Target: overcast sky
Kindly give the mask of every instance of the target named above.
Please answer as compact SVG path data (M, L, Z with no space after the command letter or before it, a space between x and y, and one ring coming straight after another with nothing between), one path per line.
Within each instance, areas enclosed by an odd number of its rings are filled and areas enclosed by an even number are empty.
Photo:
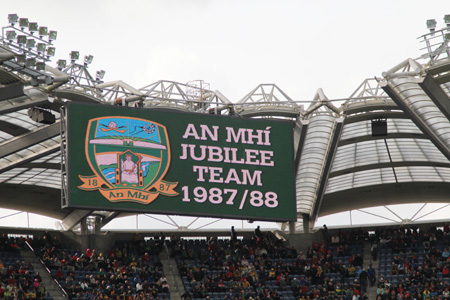
M329 99L349 97L364 79L376 76L408 58L416 58L423 53L418 37L428 32L426 25L426 19L436 19L438 28L444 27L443 16L450 13L450 0L425 1L421 0L387 0L373 1L351 0L282 1L204 0L117 1L113 0L45 1L10 1L0 0L4 2L0 22L1 26L7 26L7 15L12 12L57 32L55 64L57 59L67 59L71 50L80 51L81 57L92 53L94 61L90 68L92 74L101 69L106 71L105 81L121 80L138 89L159 80L169 80L185 83L191 80L201 79L210 84L212 90L219 90L233 102L238 101L260 83L275 83L294 100L312 100L318 88L322 88ZM368 214L361 214L361 219L367 220Z
M18 0L2 6L4 14L2 25L7 25L7 13L15 13L50 29L58 31L56 58L67 59L70 50L78 50L82 56L90 54L94 55L94 61L90 69L92 73L100 69L106 70L104 81L123 80L137 89L161 79L185 83L190 80L202 79L211 85L211 89L220 91L235 103L260 83L275 83L294 100L311 100L319 87L331 99L344 98L349 96L364 79L380 76L382 72L410 57L419 57L421 44L416 38L427 32L426 20L432 18L437 20L438 28L443 27L443 16L450 13L450 4L448 0L429 1L405 0L400 1L384 0L380 1L342 0L313 1L213 0L115 1L82 0L74 2L64 1L22 1Z

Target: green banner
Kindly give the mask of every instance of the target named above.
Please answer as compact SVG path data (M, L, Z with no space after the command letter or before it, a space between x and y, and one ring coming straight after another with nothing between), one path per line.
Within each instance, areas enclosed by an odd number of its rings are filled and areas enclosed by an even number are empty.
M152 213L231 218L254 220L296 221L296 204L293 161L292 121L247 118L197 114L114 106L69 103L67 107L67 177L68 193L67 206L76 208L143 212Z

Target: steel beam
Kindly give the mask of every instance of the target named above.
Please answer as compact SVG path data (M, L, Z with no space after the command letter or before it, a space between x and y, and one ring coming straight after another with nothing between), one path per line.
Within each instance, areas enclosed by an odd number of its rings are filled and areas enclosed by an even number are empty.
M384 112L376 111L372 111L370 112L364 113L351 115L347 115L344 122L345 125L359 122L371 120L377 117L383 116L389 119L410 119L404 112L398 111L382 111ZM400 109L398 107L398 105L396 109ZM386 109L388 108L383 108Z
M101 225L101 227L103 227L113 220L113 219L117 217L122 213L120 212L114 211L116 212L110 212L106 217L102 218Z
M363 135L365 136L360 136L352 138L347 139L343 139L339 141L339 146L343 146L351 144L359 143L367 141L371 141L380 140L386 139L386 136L380 136L374 137L371 135ZM425 139L429 139L427 136L422 133L409 133L395 132L393 133L389 133L388 138L389 139Z
M347 115L355 114L365 112L370 112L380 110L398 110L399 108L397 104L391 100L383 99L385 100L380 100L364 101L347 104L343 106L342 112Z
M9 99L8 101L4 101L0 102L0 115L25 109L32 107L37 106L44 104L49 104L48 97L47 95L38 90L33 88L33 89L24 90L25 96L18 97L13 99Z
M45 141L60 134L60 121L56 122L56 123L43 127L37 129L33 131L14 138L8 140L1 144L0 145L0 158L2 158L17 152L21 150Z
M442 89L440 86L430 74L427 74L423 80L423 81L418 83L419 85L446 117L450 122L450 100L446 93Z
M13 161L13 162L2 165L0 165L0 173L2 173L17 167L19 167L27 163L28 163L45 156L56 152L60 150L61 148L60 144L59 143L55 145L44 149L38 152L34 152L29 155L17 160Z
M295 123L295 124L293 136L294 138L294 149L295 153L294 168L294 174L297 174L298 169L300 161L301 155L305 141L307 132L307 130L309 123L307 120L303 120L299 117Z
M387 183L368 186L357 187L326 194L318 217L320 217L356 209L360 209L385 205L390 205L405 204L430 202L437 203L448 203L448 196L450 193L450 185L445 182L407 182L397 183Z
M23 85L20 83L15 83L17 84L12 84L1 87L0 88L0 101L8 100L11 99L23 96L25 95L23 89Z
M322 203L331 168L338 146L341 134L343 130L344 120L343 118L336 119L334 131L330 146L329 146L324 166L323 165L323 170L319 186L317 190L317 195L312 217L311 220L314 224L317 221Z
M23 163L23 167L32 169L33 168L42 168L47 169L60 170L61 168L61 167L60 163L41 162L37 163L35 162L32 162L24 164Z
M66 231L72 229L84 219L92 213L92 210L75 210L72 212L66 217L61 222L63 227Z
M61 98L68 99L76 102L87 103L96 103L100 105L101 101L93 96L87 94L80 91L70 90L63 90L65 89L58 90L58 89L54 91L55 96Z
M386 168L407 167L420 167L418 166L435 167L450 168L450 163L441 163L430 161L401 161L399 162L395 162L379 163L363 165L338 170L330 173L329 178L341 176L346 174L369 170Z
M387 83L381 84L382 88L411 119L416 125L431 141L443 154L446 158L450 160L450 151L444 143L440 140L429 126L420 118L417 115L406 103L404 103L396 91Z
M15 137L25 134L30 132L31 131L27 129L7 121L1 120L0 121L0 131L7 133Z

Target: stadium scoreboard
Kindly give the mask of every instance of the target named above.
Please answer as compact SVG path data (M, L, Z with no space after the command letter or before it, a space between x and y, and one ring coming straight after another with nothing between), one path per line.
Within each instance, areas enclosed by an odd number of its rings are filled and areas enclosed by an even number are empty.
M66 110L66 182L63 186L67 187L65 207L102 210L130 211L134 212L258 220L283 221L296 221L296 205L293 154L292 121L273 119L258 119L190 113L164 110L75 103L68 103Z

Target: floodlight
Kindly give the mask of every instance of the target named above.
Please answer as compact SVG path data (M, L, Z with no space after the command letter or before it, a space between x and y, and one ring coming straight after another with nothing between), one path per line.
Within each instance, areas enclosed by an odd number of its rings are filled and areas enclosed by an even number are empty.
M28 27L29 31L33 34L33 32L38 31L38 23L34 22L30 22Z
M34 48L36 43L37 42L33 39L28 39L26 44L26 48Z
M8 31L7 30L6 35L7 40L11 41L15 39L17 34L16 33L15 31Z
M104 76L106 72L103 70L99 70L101 71L97 71L96 74L96 79L99 80L103 79Z
M39 35L42 36L48 35L48 28L44 26L40 26L39 29Z
M66 66L66 60L59 59L57 62L57 68L60 70L64 69Z
M430 19L426 21L427 27L430 31L430 32L434 32L435 31L436 25L437 23L435 19Z
M36 65L36 70L40 71L44 71L45 69L45 63L43 62L37 62Z
M444 18L444 23L448 26L446 27L450 27L450 13L449 15L445 15Z
M26 61L26 66L31 68L36 66L36 59L34 58L28 58Z
M91 64L93 60L93 56L92 55L88 55L84 57L84 64Z
M29 23L28 18L20 18L19 21L19 25L22 29L29 26Z
M38 43L37 46L37 51L40 52L45 52L46 46L46 44L44 43Z
M25 35L21 35L17 36L17 43L20 44L25 44L27 43L27 39Z
M8 22L13 25L14 24L18 22L18 18L19 19L17 14L8 14Z
M47 55L49 56L53 56L55 55L55 51L56 51L55 47L48 47L47 50Z
M24 54L19 54L21 55L16 55L16 61L19 63L25 64L26 62L26 55Z
M385 117L375 117L377 118L372 119L371 123L372 125L372 137L383 136L387 136L388 134L387 122L387 118Z
M78 59L79 59L79 51L71 51L69 55L70 55L70 59L73 61L74 61Z
M49 40L56 40L57 36L57 31L50 31L49 34Z
M44 108L40 107L33 107L28 110L28 115L33 121L45 124L51 124L55 123L56 119L55 115L54 115L48 110Z

